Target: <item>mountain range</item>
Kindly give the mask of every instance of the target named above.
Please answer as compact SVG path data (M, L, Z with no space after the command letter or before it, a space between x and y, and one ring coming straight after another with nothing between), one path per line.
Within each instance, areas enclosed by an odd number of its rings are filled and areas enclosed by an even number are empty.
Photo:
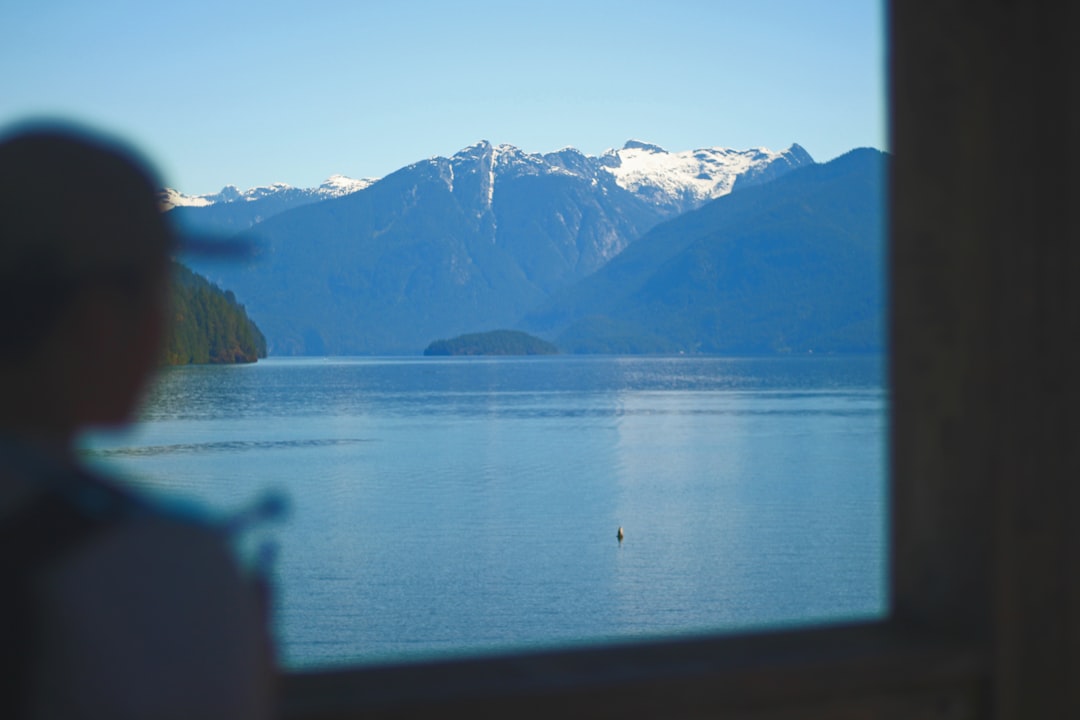
M240 236L256 246L255 257L244 263L187 259L191 267L241 298L266 335L271 354L417 354L434 339L504 328L528 329L550 340L558 336L576 351L612 351L627 333L643 337L657 333L634 320L652 317L662 331L664 313L641 308L677 308L640 273L621 285L614 278L627 276L628 263L670 273L665 284L696 277L713 286L731 274L708 272L702 263L729 262L734 256L715 254L702 234L753 235L754 213L792 213L810 202L821 204L800 220L771 222L770 228L799 234L798 222L845 212L830 193L847 193L840 179L818 194L803 192L793 178L820 166L797 144L783 151L710 148L674 153L638 140L594 157L570 148L540 155L482 141L451 156L422 160L376 181L356 181L351 190L327 197L282 186L241 193L236 189L193 202L172 190L162 196L176 199L168 213L187 231ZM678 336L633 345L646 352L735 350L732 344L692 338L696 331L683 321ZM872 206L862 215L822 220L820 256L832 235L873 234L880 207ZM804 343L775 339L762 345L773 352L801 350ZM874 275L871 260L853 255L845 269ZM711 300L686 286L681 293L694 308L706 308ZM787 256L794 248L735 240L731 242ZM753 288L743 285L743 305L727 299L724 314L745 306ZM592 329L615 344L585 342ZM880 189L883 178L873 177L862 199ZM639 245L666 249L629 253ZM726 201L728 210L702 212ZM829 331L817 334L828 350ZM848 344L865 349L874 342ZM822 185L820 175L805 180ZM756 289L777 290L767 282Z
M517 327L552 338L565 352L753 354L834 352L853 353L879 352L884 348L885 206L884 182L888 157L873 149L856 149L826 164L805 167L774 180L711 202L653 228L597 272L559 292L520 321Z
M252 188L242 191L230 184L217 193L204 195L188 195L171 188L165 188L159 194L158 200L163 210L171 212L173 220L190 231L215 235L241 232L276 214L301 206L346 195L364 189L374 183L375 179L356 179L334 174L317 188L298 188L282 183Z

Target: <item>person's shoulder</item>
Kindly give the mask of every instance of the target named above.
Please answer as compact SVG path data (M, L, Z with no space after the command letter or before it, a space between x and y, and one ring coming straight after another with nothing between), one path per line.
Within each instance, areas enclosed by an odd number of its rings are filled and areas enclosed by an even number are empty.
M258 586L243 573L223 528L193 516L143 502L122 492L112 497L117 516L49 569L41 606L46 636L42 637L43 677L52 685L42 696L68 698L72 704L139 711L150 717L182 709L189 717L257 716L268 708L273 663L266 604Z
M150 588L169 585L180 591L198 586L226 586L241 575L241 571L228 537L221 527L177 513L140 506L137 511L103 524L93 536L63 559L56 567L57 574L84 585L114 582Z
M220 602L222 597L247 588L245 573L238 560L232 536L226 523L198 506L148 499L102 476L87 476L81 483L77 501L83 505L83 511L96 519L97 531L76 551L71 553L57 569L63 575L84 587L114 583L132 592L163 593L178 597L198 595Z

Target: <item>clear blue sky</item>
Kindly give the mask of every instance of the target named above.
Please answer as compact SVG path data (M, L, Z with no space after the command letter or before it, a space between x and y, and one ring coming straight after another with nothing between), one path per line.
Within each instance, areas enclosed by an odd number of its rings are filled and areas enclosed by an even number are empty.
M884 6L873 0L558 0L530 1L326 0L243 2L191 0L169 4L142 0L37 0L0 3L0 125L42 114L77 120L132 140L158 164L168 184L190 194L215 192L228 183L244 188L278 181L308 188L335 174L377 178L430 155L449 155L481 139L542 153L571 145L593 156L634 137L676 151L712 146L785 148L796 141L822 162L861 145L887 149Z

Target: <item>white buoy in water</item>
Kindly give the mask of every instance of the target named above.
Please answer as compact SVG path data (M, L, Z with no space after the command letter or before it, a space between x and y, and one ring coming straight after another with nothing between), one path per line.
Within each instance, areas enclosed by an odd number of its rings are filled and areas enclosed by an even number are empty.
M623 528L619 525L617 532L617 538L620 543L623 541L624 537L624 533Z

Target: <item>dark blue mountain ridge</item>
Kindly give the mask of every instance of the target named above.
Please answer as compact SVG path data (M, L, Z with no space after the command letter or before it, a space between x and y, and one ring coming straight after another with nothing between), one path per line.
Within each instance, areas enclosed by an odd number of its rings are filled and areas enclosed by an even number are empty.
M598 160L571 149L540 155L482 141L448 158L436 157L409 165L356 193L295 208L261 221L248 232L259 250L253 262L233 265L190 259L189 264L241 298L266 335L271 354L387 354L420 352L432 339L507 327L563 288L603 266L647 230L676 212L667 198L662 204L620 185L620 178ZM791 165L786 155L771 155L756 164L743 162L740 168L769 164Z
M554 341L564 352L764 354L826 352L882 352L884 345L885 190L888 156L874 149L856 149L828 163L802 167L777 179L735 192L653 228L600 270L560 292L524 317L515 327Z

